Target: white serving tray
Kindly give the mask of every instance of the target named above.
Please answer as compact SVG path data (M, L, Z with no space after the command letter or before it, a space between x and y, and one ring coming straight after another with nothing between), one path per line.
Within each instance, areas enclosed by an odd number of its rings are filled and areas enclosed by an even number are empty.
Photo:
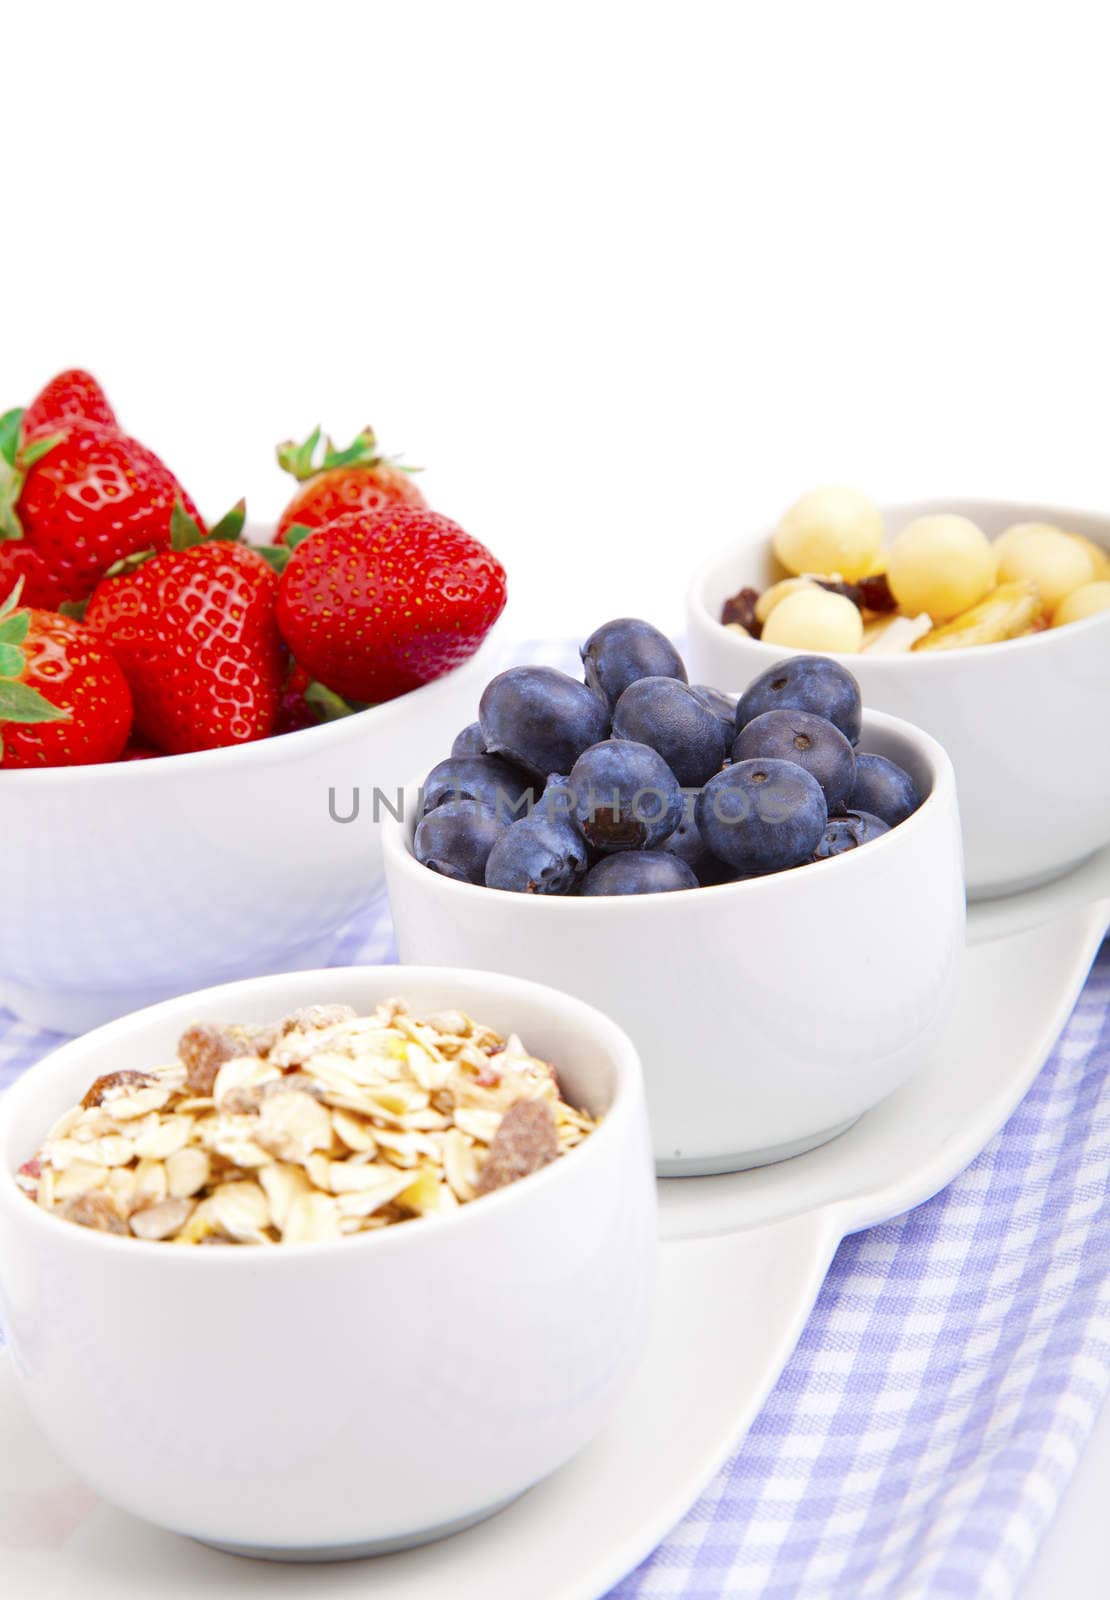
M935 1193L961 1171L1004 1122L1046 1059L1077 997L1110 920L1110 848L1059 883L1026 895L973 908L955 1011L930 1067L834 1143L790 1162L733 1177L664 1180L660 1185L663 1244L658 1302L649 1350L617 1414L602 1435L575 1461L488 1523L417 1551L335 1566L277 1566L230 1557L145 1525L101 1503L57 1461L24 1409L8 1359L0 1356L0 1592L46 1600L143 1600L153 1592L162 1600L236 1600L253 1595L298 1600L351 1596L384 1600L574 1600L596 1600L655 1547L741 1440L796 1343L837 1245L845 1235L900 1213Z

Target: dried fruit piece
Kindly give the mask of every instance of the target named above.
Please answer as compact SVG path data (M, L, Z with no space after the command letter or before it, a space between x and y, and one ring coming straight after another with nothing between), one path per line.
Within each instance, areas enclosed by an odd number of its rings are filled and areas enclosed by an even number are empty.
M122 1070L98 1077L87 1091L81 1102L82 1108L88 1109L101 1105L116 1089L135 1088L149 1084L153 1081L148 1075L142 1072L129 1070Z
M752 637L759 638L761 619L758 615L758 604L760 597L757 590L751 587L745 587L723 602L720 620L725 626L738 625Z
M1013 638L1030 630L1042 610L1040 595L1034 582L1026 580L1002 585L995 589L976 605L948 622L924 635L913 647L914 651L957 648L994 643Z
M242 1053L242 1046L229 1030L211 1023L197 1023L188 1028L178 1041L178 1057L186 1069L188 1087L197 1095L211 1095L220 1066Z
M555 1118L550 1106L543 1100L520 1100L510 1107L502 1118L488 1155L480 1170L475 1188L478 1195L483 1195L529 1175L557 1158L559 1154Z

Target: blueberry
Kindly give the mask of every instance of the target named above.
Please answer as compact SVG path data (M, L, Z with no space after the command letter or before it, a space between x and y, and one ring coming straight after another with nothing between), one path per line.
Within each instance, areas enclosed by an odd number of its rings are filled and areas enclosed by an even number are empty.
M518 821L505 828L490 852L486 866L485 883L491 888L523 893L564 895L570 892L587 871L588 855L586 844L574 826L567 820L553 822L536 813L532 818Z
M697 873L702 862L709 854L707 847L702 839L693 814L693 806L686 804L684 808L683 816L674 830L662 843L659 848L667 853L673 854L687 864Z
M568 772L581 752L609 735L609 713L604 703L583 684L554 669L538 665L511 668L493 678L483 691L480 704L480 728L488 752L504 756L534 774L545 776L553 772Z
M423 817L415 830L414 853L419 861L436 872L459 881L480 885L484 883L487 859L498 838L507 831L507 823L481 802L474 800L450 800Z
M573 818L575 806L569 776L560 774L552 774L548 778L541 795L535 803L534 814L538 814L548 821L566 821Z
M579 891L582 896L605 896L667 892L698 887L698 879L688 865L673 854L648 850L605 857L588 871Z
M806 711L831 721L854 746L858 742L861 731L862 704L859 686L852 674L839 663L827 657L808 655L789 658L768 669L751 683L740 699L736 715L736 733L741 732L747 724L767 711L785 709Z
M748 874L767 873L794 867L810 859L827 824L827 807L821 785L809 772L794 763L776 759L739 761L712 778L696 801L695 818L702 837L716 857Z
M478 756L486 754L486 750L479 723L475 721L462 730L456 737L451 748L451 757L465 757Z
M643 743L612 739L595 744L577 760L569 775L578 828L590 845L604 852L651 849L670 836L681 820L685 803L678 782L660 754Z
M638 679L623 692L613 713L612 737L646 744L661 754L682 787L699 787L719 770L727 750L728 738L719 716L703 704L684 683L673 678L655 676Z
M712 687L703 685L690 685L690 692L708 709L718 716L726 728L726 739L730 744L735 732L736 710L737 701L736 697L730 696Z
M830 813L843 805L851 791L856 778L856 758L850 742L830 721L807 712L794 710L777 710L763 713L748 723L732 745L731 755L734 762L755 759L779 759L793 762L809 771L822 786Z
M863 811L852 811L840 816L831 817L814 852L814 860L822 860L848 851L870 842L888 831L888 826L877 817Z
M912 777L900 767L883 756L871 754L857 755L855 782L848 796L846 809L869 812L884 821L888 827L895 827L913 813L921 804L921 796Z
M492 756L450 757L437 764L428 775L424 784L424 809L427 814L447 801L464 799L479 800L508 823L525 814L533 791L526 776L506 761Z
M581 650L586 682L592 690L603 698L611 710L630 684L644 677L661 676L687 681L687 672L680 656L668 639L650 624L638 619L622 618L607 622L593 633Z

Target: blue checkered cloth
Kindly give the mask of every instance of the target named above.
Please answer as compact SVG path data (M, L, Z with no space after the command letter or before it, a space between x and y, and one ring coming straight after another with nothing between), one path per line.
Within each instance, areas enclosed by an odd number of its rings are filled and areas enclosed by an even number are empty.
M1107 942L1055 1052L1006 1126L968 1169L934 1200L842 1243L797 1349L742 1447L654 1554L611 1592L610 1600L933 1600L1007 1600L1015 1594L1092 1426L1110 1376L1110 949ZM387 905L381 899L344 935L334 963L361 964L396 960ZM61 1041L0 1012L0 1088Z

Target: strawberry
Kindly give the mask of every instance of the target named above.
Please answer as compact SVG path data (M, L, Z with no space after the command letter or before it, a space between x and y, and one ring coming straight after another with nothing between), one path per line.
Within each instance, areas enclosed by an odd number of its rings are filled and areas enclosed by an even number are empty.
M505 571L487 549L450 520L426 509L399 506L372 514L350 513L299 539L284 569L277 608L278 625L293 655L312 677L347 700L370 704L395 698L449 671L473 654L505 606Z
M220 535L227 521L210 536L178 528L172 550L131 558L97 584L85 614L88 627L109 642L129 681L135 707L135 728L143 738L167 753L181 753L247 742L267 737L274 729L286 664L274 616L278 581L272 566L257 552ZM241 508L231 518L241 526Z
M24 413L22 419L22 435L25 441L56 430L72 421L86 421L119 432L119 424L103 390L92 375L81 369L70 369L59 374L44 387Z
M276 544L286 543L286 534L294 524L315 529L351 511L375 512L400 503L424 508L425 500L409 473L394 460L380 455L373 430L366 427L346 450L337 450L330 439L325 439L322 459L315 460L322 433L318 427L300 446L289 440L277 448L278 463L303 485L288 504L279 521L274 537Z
M18 585L0 606L0 769L85 765L114 761L126 746L132 722L132 701L125 676L109 650L83 624L58 614L33 608L19 608L20 591Z
M97 423L71 420L56 433L20 439L21 413L13 410L0 419L0 593L22 576L28 604L51 608L86 598L109 566L139 550L169 547L174 506L180 505L198 523L196 509L175 478L154 453L134 439Z

